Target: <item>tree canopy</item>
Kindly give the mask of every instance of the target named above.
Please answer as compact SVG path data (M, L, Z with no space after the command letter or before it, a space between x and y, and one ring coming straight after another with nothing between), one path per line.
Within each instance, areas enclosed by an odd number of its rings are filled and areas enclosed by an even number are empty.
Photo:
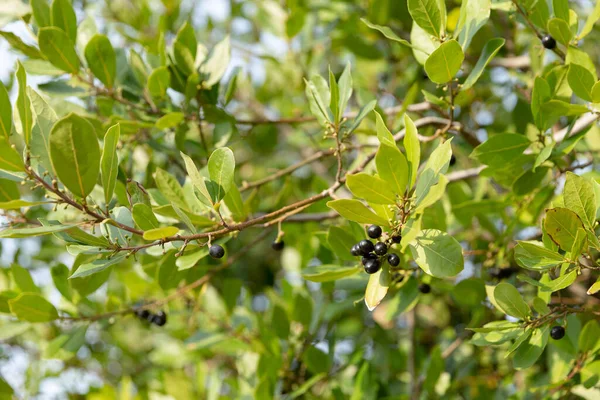
M600 175L594 167L600 151L599 2L556 0L406 0L230 0L208 1L160 0L2 0L0 10L0 190L0 398L181 399L479 399L600 398L600 262Z

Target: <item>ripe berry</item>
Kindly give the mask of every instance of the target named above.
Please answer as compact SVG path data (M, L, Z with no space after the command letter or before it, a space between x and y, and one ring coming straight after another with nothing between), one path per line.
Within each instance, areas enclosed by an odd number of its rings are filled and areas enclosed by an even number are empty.
M391 238L392 242L398 244L396 243L400 243L402 238L401 234L396 234L398 235L393 235Z
M565 335L565 328L561 326L555 326L551 328L550 335L554 340L558 340L562 339Z
M371 225L367 230L367 233L370 238L375 239L379 238L382 234L382 228L379 226L375 225Z
M211 245L209 249L209 254L212 258L219 259L223 257L225 253L225 251L223 247L219 245L215 244L216 245Z
M392 266L398 266L400 262L400 260L399 256L393 253L390 253L387 258L388 263Z
M456 164L456 159L455 155L452 155L450 161L449 160L449 165L452 166Z
M135 314L139 319L144 320L148 320L149 316L150 318L150 313L148 310L144 309L142 310L137 310L136 309Z
M167 321L167 317L165 312L164 311L160 311L155 315L153 316L151 322L158 326L163 326L165 325Z
M367 240L361 240L358 244L359 247L363 254L367 254L375 250L373 243L371 241Z
M425 294L430 293L431 289L430 285L423 283L421 284L420 284L418 288L420 292Z
M271 246L273 250L277 251L281 251L283 249L285 244L283 240L278 240L280 241L274 241Z
M541 41L543 45L546 49L554 49L556 46L556 41L551 35L547 34L542 37Z
M375 254L371 253L364 255L361 260L363 265L367 265L365 264L370 260L377 260L378 258Z
M386 254L388 249L386 244L382 242L377 242L374 247L374 251L376 254L381 256Z
M373 274L379 271L381 267L381 265L378 259L368 259L364 265L365 272L369 274Z
M359 247L358 244L354 244L351 249L351 253L353 256L357 256L362 255L362 252Z

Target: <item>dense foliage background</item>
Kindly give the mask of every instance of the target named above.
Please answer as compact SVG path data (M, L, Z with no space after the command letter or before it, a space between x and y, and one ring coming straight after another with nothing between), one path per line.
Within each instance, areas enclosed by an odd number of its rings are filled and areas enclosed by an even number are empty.
M296 0L217 1L151 0L3 0L0 4L0 203L1 214L0 325L0 398L181 399L263 399L600 398L599 251L600 175L594 170L600 144L597 120L600 4L588 1ZM382 227L377 256L353 248L373 224Z

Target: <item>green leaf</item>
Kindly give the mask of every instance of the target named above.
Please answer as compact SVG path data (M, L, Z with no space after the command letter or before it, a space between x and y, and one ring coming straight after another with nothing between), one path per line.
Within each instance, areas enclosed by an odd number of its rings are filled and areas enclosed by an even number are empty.
M29 271L17 264L11 264L11 271L13 279L19 288L23 292L32 292L39 293L40 289L36 285L33 280Z
M581 331L579 336L578 343L578 350L582 353L589 352L587 351L597 350L597 345L599 344L600 336L600 326L597 321L592 319L593 320L588 321Z
M401 38L392 31L389 27L380 25L374 24L370 22L364 18L361 18L361 20L366 26L370 28L378 31L384 35L387 38L408 47L412 47L411 43L406 40Z
M126 258L126 254L122 254L124 253L105 259L97 259L89 263L84 264L80 265L77 269L69 278L70 279L80 278L89 276L100 272L105 270L110 267L122 261Z
M62 296L68 300L72 300L72 290L68 278L70 273L69 269L63 263L58 264L51 268L51 272L52 280L56 289L60 292Z
M515 158L523 153L530 145L530 141L526 136L517 134L498 134L491 137L486 141L474 149L470 156L471 158L475 159L481 163L493 167L503 167L513 162Z
M0 238L23 238L46 235L52 233L64 231L72 228L78 225L68 224L63 225L58 225L24 228L8 228L0 231Z
M163 239L167 237L173 236L179 232L179 228L171 226L169 227L165 227L152 229L144 232L143 237L146 240L154 241L155 240Z
M51 130L58 118L55 112L39 94L28 86L28 94L31 101L33 115L35 118L35 123L32 129L30 148L32 159L37 159L40 165L44 167L46 171L54 173L50 157L50 134Z
M186 170L195 188L199 191L202 196L200 199L204 204L209 205L213 205L212 199L209 193L206 185L205 178L201 175L192 159L188 156L181 152L180 154L184 160Z
M548 341L549 331L548 325L543 327L534 329L532 333L516 350L513 356L513 364L516 369L525 369L531 367L541 355Z
M18 50L26 56L31 59L44 59L43 55L40 52L36 47L27 44L18 36L11 32L5 31L0 31L0 36L4 37L11 47L12 48Z
M46 27L51 25L51 12L50 7L47 0L30 0L30 3L32 10L33 15L38 28Z
M577 96L586 101L592 101L592 91L597 79L585 68L580 65L571 62L568 69L567 78L570 87Z
M209 192L214 203L221 201L233 183L235 166L235 160L233 152L229 148L225 147L216 150L212 153L208 161L208 169L210 180Z
M526 304L521 295L515 287L508 283L503 282L498 284L494 290L494 296L495 300L501 309L505 313L516 318L523 320L527 320L531 313L530 307Z
M550 35L554 38L560 43L567 47L573 36L568 23L561 19L556 18L552 18L548 23L548 31Z
M369 276L369 280L365 292L365 303L369 311L373 311L380 303L387 294L391 280L388 266L384 265L379 271Z
M327 235L327 242L329 246L336 256L343 260L351 261L355 261L355 257L351 254L349 249L356 243L355 237L345 229L340 228L335 226L330 226Z
M54 27L45 27L40 29L38 36L38 40L41 52L53 65L64 71L74 74L78 73L80 66L80 61L75 51L73 42L69 38L64 31Z
M403 142L407 157L408 166L410 171L410 182L409 187L413 187L416 181L416 179L420 162L420 142L418 138L418 134L417 129L414 123L407 114L404 115L405 135Z
M104 139L104 144L101 159L101 165L102 185L104 190L105 202L108 205L113 195L115 189L118 172L118 164L119 162L117 154L117 147L120 137L120 125L116 124L109 128L106 133Z
M588 295L592 295L595 294L600 291L600 277L598 281L591 285L587 292Z
M351 96L353 91L353 83L351 73L351 66L349 62L347 64L338 80L339 98L339 103L338 107L340 120L342 118L346 109Z
M430 80L439 84L444 84L451 81L459 71L464 59L464 54L460 45L456 40L450 40L443 43L428 57L425 63L425 70ZM426 1L424 0L412 0L415 1Z
M177 205L180 208L184 210L189 210L189 206L186 201L184 192L181 186L175 177L167 172L160 168L157 168L154 175L155 182L162 195L170 202Z
M473 37L485 25L489 18L491 9L491 0L464 0L461 5L459 18L457 26L455 30L455 37L458 36L458 40L462 48L466 50L469 46ZM480 59L481 60L487 50L484 49Z
M478 60L476 64L462 86L462 90L468 90L476 83L483 73L484 69L504 45L506 39L500 38L493 38L488 41L484 47ZM473 2L477 0L467 0L469 2Z
M132 211L132 215L133 219L138 227L143 230L146 231L154 229L159 228L159 222L156 217L151 208L145 204L139 203L133 205Z
M386 226L389 226L389 222L383 218L379 216L369 209L362 203L358 200L352 199L340 199L327 202L327 206L338 212L341 216L351 221L352 221L364 224L374 224Z
M339 90L335 76L329 66L329 78L330 96L330 100L329 107L332 112L335 124L339 124L341 120L341 112L339 109Z
M549 269L566 261L566 260L560 253L545 248L541 242L525 241L519 241L515 249L515 261L523 268L540 271Z
M302 270L302 275L304 279L314 282L326 282L338 280L355 274L361 271L361 268L355 266L353 267L341 267L337 265L321 265L315 266L308 267Z
M437 184L440 178L441 174L445 173L449 165L452 154L451 142L452 138L437 147L432 153L418 179L415 191L416 198L414 203L417 208L422 203L427 196L433 186Z
M464 264L462 249L458 241L448 234L435 229L427 229L421 231L414 241L410 243L410 247L412 255L415 261L426 273L435 277L442 278L455 276L463 270Z
M0 135L8 142L11 133L12 123L12 107L9 95L4 85L0 80Z
M198 45L196 36L193 27L187 20L183 25L178 31L175 40L176 43L179 43L185 47L191 54L193 59L195 59Z
M19 88L17 100L17 108L21 122L22 132L26 145L29 146L31 139L31 135L33 120L31 106L31 102L27 93L26 72L19 60L17 64L16 76L19 83Z
M156 121L155 126L159 129L163 130L173 128L177 126L185 120L185 114L181 112L172 112L166 114Z
M245 207L239 190L234 183L227 192L223 200L226 205L229 209L232 214L235 221L242 221L246 218L247 214L246 207Z
M382 144L378 150L375 159L378 173L385 185L386 189L383 189L384 185L378 189L382 192L389 190L396 194L401 195L406 191L409 178L409 167L405 157L395 145L393 147Z
M150 94L155 100L161 100L166 96L167 90L171 83L169 71L167 67L159 67L154 69L148 78L147 87Z
M55 124L50 134L50 154L53 166L60 181L74 194L79 197L84 198L92 191L97 181L100 170L100 149L94 127L88 120L75 114L70 113Z
M534 85L532 93L531 106L532 113L536 126L541 129L544 130L548 123L541 112L540 113L542 104L546 103L552 96L550 87L546 80L539 76L535 78Z
M52 25L64 31L70 40L74 43L76 43L77 37L77 20L76 15L70 0L53 0L51 7L51 17Z
M428 192L414 209L414 214L422 214L425 210L427 208L431 206L441 199L445 193L448 180L445 175L440 175L437 184L431 186Z
M595 2L594 9L589 13L582 29L578 36L578 39L581 39L588 35L592 30L594 26L600 17L600 2Z
M9 202L14 200L18 200L20 197L20 192L16 182L10 180L4 179L0 179L0 202Z
M587 228L591 228L594 226L596 219L596 196L592 182L571 172L567 172L565 185L563 194L565 206L579 216Z
M95 34L91 39L86 46L84 51L86 60L88 65L95 77L99 79L107 88L112 88L115 80L117 67L116 56L114 49L109 39L105 35L99 34Z
M58 318L58 313L55 307L42 296L34 293L23 293L15 298L8 301L11 312L20 320L32 322L47 322L52 321Z
M570 251L573 246L579 228L583 228L583 224L578 214L566 208L555 208L546 210L546 217L544 221L544 229L553 242L560 246L564 251Z
M359 112L349 128L347 132L348 134L356 130L362 121L370 112L374 110L376 105L377 105L377 100L371 100L371 101L364 105L359 111Z
M389 184L378 177L363 173L356 174L347 176L346 184L348 188L354 196L364 199L369 202L376 204L395 204L396 200L396 197Z
M200 72L203 78L202 85L205 88L209 88L218 83L225 73L229 65L231 49L230 38L231 37L227 36L225 38L215 45L215 46L208 55L204 63L200 67Z
M0 170L19 172L24 170L24 165L22 157L19 154L3 136L0 136Z
M309 81L305 80L305 93L308 100L311 112L317 119L322 126L326 126L327 123L333 123L333 116L330 109L327 105L330 101L329 97L329 93L327 90L327 97L324 97L318 87L319 80L323 78L316 76ZM323 87L323 84L319 85Z
M408 10L415 23L428 33L440 39L442 35L442 14L439 2L435 0L408 0Z
M576 280L577 276L577 272L578 271L574 270L570 272L560 276L557 278L547 283L547 288L542 288L541 291L546 292L554 292L559 291L569 286Z

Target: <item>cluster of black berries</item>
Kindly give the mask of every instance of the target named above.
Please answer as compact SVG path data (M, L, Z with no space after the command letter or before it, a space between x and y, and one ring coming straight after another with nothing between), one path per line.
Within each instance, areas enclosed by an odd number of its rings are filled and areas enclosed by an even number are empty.
M554 340L558 340L562 339L565 335L565 328L561 326L555 326L551 328L550 335Z
M165 312L161 310L155 314L151 313L149 310L143 309L141 310L136 310L135 315L141 320L147 321L154 324L158 326L164 326L167 321L167 317Z
M381 267L382 259L386 256L385 258L390 265L394 267L398 266L400 262L399 256L393 253L387 254L388 250L388 245L380 240L375 244L371 241L366 239L360 241L352 247L351 254L355 256L362 256L362 263L366 272L370 275L379 271ZM367 230L368 236L373 239L377 239L381 237L382 233L382 228L376 225L371 225ZM402 237L398 236L392 236L391 241L395 243L399 243Z

